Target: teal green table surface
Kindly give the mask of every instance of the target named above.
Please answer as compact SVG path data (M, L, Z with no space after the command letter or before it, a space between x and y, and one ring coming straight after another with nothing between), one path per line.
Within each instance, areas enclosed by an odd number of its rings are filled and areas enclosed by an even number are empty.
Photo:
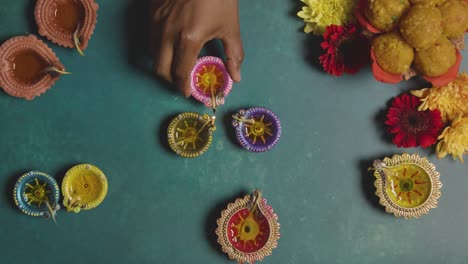
M242 69L243 81L237 84L218 113L220 121L210 150L198 159L187 159L176 156L167 147L164 134L168 122L175 114L186 111L209 112L201 103L184 98L151 74L151 61L145 56L147 0L101 0L97 27L84 57L48 42L72 75L62 77L50 91L30 102L0 93L0 206L0 263L234 263L222 252L215 239L216 220L228 203L258 188L279 216L281 238L277 247L263 263L468 263L468 184L467 165L447 159L438 160L429 149L398 149L386 140L382 127L384 112L390 99L404 91L424 87L425 83L417 80L391 85L375 82L368 67L355 75L334 78L324 73L307 58L317 56L318 41L302 32L303 22L294 15L300 8L300 0L270 0L240 1L241 28L246 56ZM60 211L56 222L24 215L12 204L12 191L16 178L33 168L51 174L60 182L67 170L78 163L91 163L101 168L109 179L109 195L98 208L77 214ZM405 151L429 156L440 172L443 186L438 208L416 220L396 219L379 206L373 185L374 177L367 170L373 160ZM276 112L281 120L284 132L277 146L268 153L249 153L238 147L230 122L231 112L250 106L265 106ZM0 0L0 37L2 41L15 35L37 34L33 13L35 0ZM214 43L204 54L219 55L220 45ZM466 58L460 69L467 69Z

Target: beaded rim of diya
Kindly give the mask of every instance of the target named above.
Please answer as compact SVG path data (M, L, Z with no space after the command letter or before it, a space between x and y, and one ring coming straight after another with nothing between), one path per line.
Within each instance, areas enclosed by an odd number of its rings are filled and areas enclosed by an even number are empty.
M73 167L66 173L62 183L63 204L69 213L71 211L78 213L82 210L89 210L95 208L103 202L107 194L108 188L108 183L107 178L103 172L96 166L88 164L81 164ZM93 195L88 194L98 187L98 193L94 192ZM81 178L82 181L76 181ZM91 179L88 177L94 177ZM100 186L96 186L97 183Z
M263 260L263 258L272 254L272 250L277 247L277 242L280 237L279 229L278 216L273 212L273 208L267 204L267 200L263 198L261 191L255 190L252 195L247 195L243 198L237 198L234 203L229 203L226 209L222 211L221 216L217 221L217 226L216 233L218 237L217 241L221 246L223 252L227 253L230 259L236 260L240 263L247 262L252 263Z
M181 113L174 117L170 123L167 131L169 146L175 153L183 157L190 158L198 157L208 150L212 142L212 132L216 130L215 123L215 116L211 117L206 114L202 115L197 113L189 112ZM201 133L203 137L199 137Z
M197 59L196 63L191 73L191 86L192 96L201 102L205 104L206 107L215 108L220 105L224 104L224 98L228 95L232 88L233 82L223 62L220 58L211 56L206 56Z
M83 55L82 51L86 49L91 38L94 32L97 21L97 10L99 9L99 5L93 0L38 0L35 9L35 18L39 30L39 34L45 37L54 43L67 48L76 48L81 55ZM62 19L73 19L73 18L81 20L77 23L72 23L75 21L66 21L64 26L63 22L57 22L59 9L61 4L64 5L68 4L69 5L66 10L64 10ZM65 28L67 27L74 27L72 28Z
M392 158L386 157L382 160L375 160L373 165L374 175L376 179L374 183L376 190L375 194L379 197L380 204L383 205L388 213L393 213L396 217L413 218L417 218L424 214L428 214L430 210L437 207L437 201L441 195L440 191L442 184L439 178L440 174L436 170L435 165L429 162L427 158L420 157L418 154L405 154L399 155L394 155Z
M17 181L14 188L13 195L15 205L25 214L32 216L41 216L47 218L51 217L55 220L56 211L60 209L59 200L60 192L59 187L54 178L45 173L37 171L30 171L30 172L23 174Z
M275 146L281 137L282 129L280 121L276 114L272 111L266 108L260 107L256 107L245 110L239 110L237 114L233 115L233 121L232 123L236 131L236 136L238 141L242 147L250 151L257 152L264 152L269 150Z
M32 100L35 96L39 96L44 93L54 85L60 74L67 74L64 67L60 62L55 53L42 41L33 35L27 36L19 36L11 38L0 46L0 85L6 93L12 96ZM23 71L26 66L31 67L31 58L25 63L30 65L22 65L22 69L15 64L15 59L21 56L32 56L36 65L43 64L44 68L33 74L35 75L34 80L21 80L19 76L15 76L15 71Z

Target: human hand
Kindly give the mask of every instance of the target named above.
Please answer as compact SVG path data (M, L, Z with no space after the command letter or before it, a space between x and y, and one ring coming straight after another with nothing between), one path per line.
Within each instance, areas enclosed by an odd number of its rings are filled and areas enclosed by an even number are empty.
M226 58L226 67L232 79L238 83L241 79L240 69L244 56L240 32L238 12L238 0L154 0L151 10L151 28L150 45L154 58L154 69L155 73L171 83L175 84L186 97L191 96L190 79L190 73L204 44L213 39L222 39Z

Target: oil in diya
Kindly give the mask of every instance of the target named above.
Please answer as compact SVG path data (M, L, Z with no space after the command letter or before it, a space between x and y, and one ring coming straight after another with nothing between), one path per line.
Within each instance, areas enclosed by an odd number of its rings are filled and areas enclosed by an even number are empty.
M46 37L51 41L61 46L71 48L76 48L79 53L84 56L83 52L87 47L89 41L94 32L95 26L97 22L97 11L99 7L97 3L93 0L38 0L35 9L35 17L39 30L39 34Z
M53 51L43 42L32 35L28 36L22 36L14 37L8 40L0 46L0 86L9 94L16 97L32 100L35 96L39 96L53 86L56 80L63 74L68 74Z

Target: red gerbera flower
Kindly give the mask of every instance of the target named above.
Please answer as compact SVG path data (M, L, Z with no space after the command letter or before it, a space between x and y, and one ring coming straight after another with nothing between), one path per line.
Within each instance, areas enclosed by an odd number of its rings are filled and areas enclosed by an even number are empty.
M331 25L326 27L326 31L323 36L324 40L321 44L321 47L327 52L320 56L319 59L325 71L330 74L336 76L341 76L344 72L354 74L369 61L370 43L357 28L355 24L349 24L345 26Z
M443 126L440 112L437 110L432 111L428 110L424 111L418 111L418 107L421 103L419 98L413 95L407 94L403 94L394 99L390 108L387 114L387 121L384 123L388 125L388 131L394 135L393 142L397 147L415 147L420 146L424 148L428 147L436 143L440 131Z

